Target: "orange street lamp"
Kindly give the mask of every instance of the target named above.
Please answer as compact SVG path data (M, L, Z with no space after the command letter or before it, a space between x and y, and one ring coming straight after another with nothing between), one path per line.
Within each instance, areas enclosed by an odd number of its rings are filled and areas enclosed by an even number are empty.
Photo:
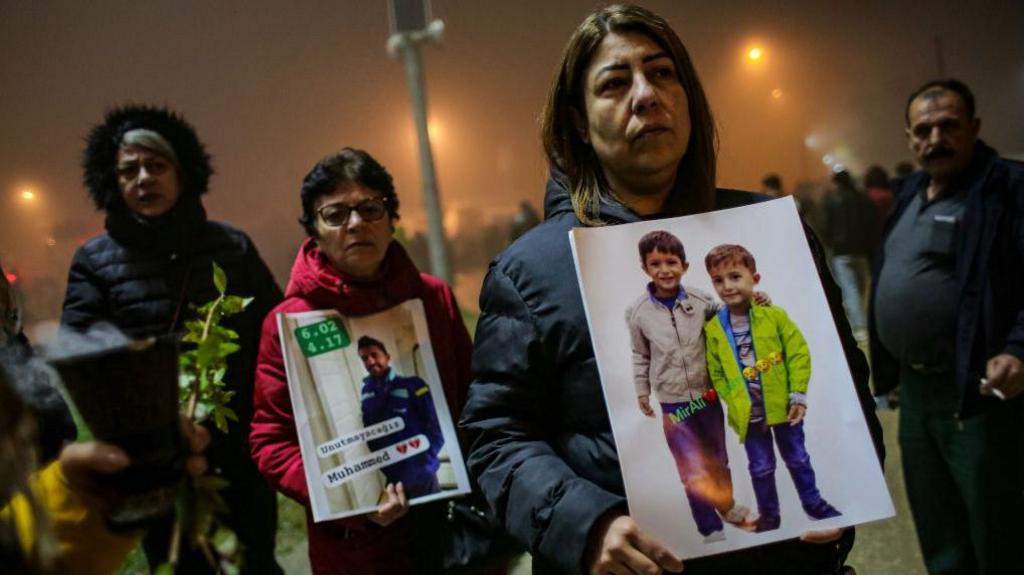
M428 133L432 141L438 143L442 140L444 135L444 131L443 127L439 121L435 119L433 119L428 122Z
M762 50L758 47L754 47L749 50L747 55L749 60L754 61L758 61L762 58L763 54Z
M35 192L29 188L25 188L20 192L20 196L23 201L30 202L35 200L36 196Z

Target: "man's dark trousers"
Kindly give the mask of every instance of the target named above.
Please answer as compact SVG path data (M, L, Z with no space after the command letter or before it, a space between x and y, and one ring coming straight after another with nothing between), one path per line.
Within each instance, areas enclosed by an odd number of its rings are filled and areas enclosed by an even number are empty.
M1020 420L1024 415L1021 399L997 405L982 415L962 420L955 417L960 402L951 374L922 374L904 366L900 373L901 391L899 437L907 493L926 566L931 575L1006 575L1024 573L1024 443Z

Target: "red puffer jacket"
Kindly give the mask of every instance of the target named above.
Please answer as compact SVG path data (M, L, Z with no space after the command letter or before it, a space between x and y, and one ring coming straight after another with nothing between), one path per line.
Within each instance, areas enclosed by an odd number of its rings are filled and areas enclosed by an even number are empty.
M272 486L306 507L311 568L317 574L384 573L416 572L408 548L411 536L407 521L401 520L384 529L362 517L316 523L312 521L308 491L282 356L276 317L278 313L334 309L347 316L367 315L384 310L411 299L420 298L423 302L430 336L446 400L456 422L466 399L469 382L472 345L449 286L437 278L420 273L399 244L393 241L385 257L383 280L371 282L355 282L341 277L320 253L313 240L306 240L297 255L283 301L264 319L255 382L254 410L250 438L250 448L256 465Z

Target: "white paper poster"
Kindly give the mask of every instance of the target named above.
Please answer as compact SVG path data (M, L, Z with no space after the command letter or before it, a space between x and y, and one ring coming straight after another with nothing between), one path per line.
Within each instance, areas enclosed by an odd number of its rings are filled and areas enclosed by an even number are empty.
M686 559L794 538L807 531L843 527L893 516L894 511L828 306L793 200L787 198L708 214L615 226L574 229L570 234L584 305L622 468L630 512L639 525Z
M332 310L277 315L290 392L314 518L318 522L376 511L388 483L401 482L412 505L469 492L469 481L441 384L421 300L411 300L378 314L354 318L344 317Z

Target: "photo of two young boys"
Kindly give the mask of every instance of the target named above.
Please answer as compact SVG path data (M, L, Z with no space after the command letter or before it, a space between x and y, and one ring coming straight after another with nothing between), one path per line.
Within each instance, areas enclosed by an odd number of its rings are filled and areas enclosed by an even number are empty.
M798 535L801 531L845 526L891 515L891 505L863 421L829 315L815 312L826 306L793 206L777 203L693 217L573 233L578 271L608 406L619 451L632 516L678 551L691 557L761 544Z

